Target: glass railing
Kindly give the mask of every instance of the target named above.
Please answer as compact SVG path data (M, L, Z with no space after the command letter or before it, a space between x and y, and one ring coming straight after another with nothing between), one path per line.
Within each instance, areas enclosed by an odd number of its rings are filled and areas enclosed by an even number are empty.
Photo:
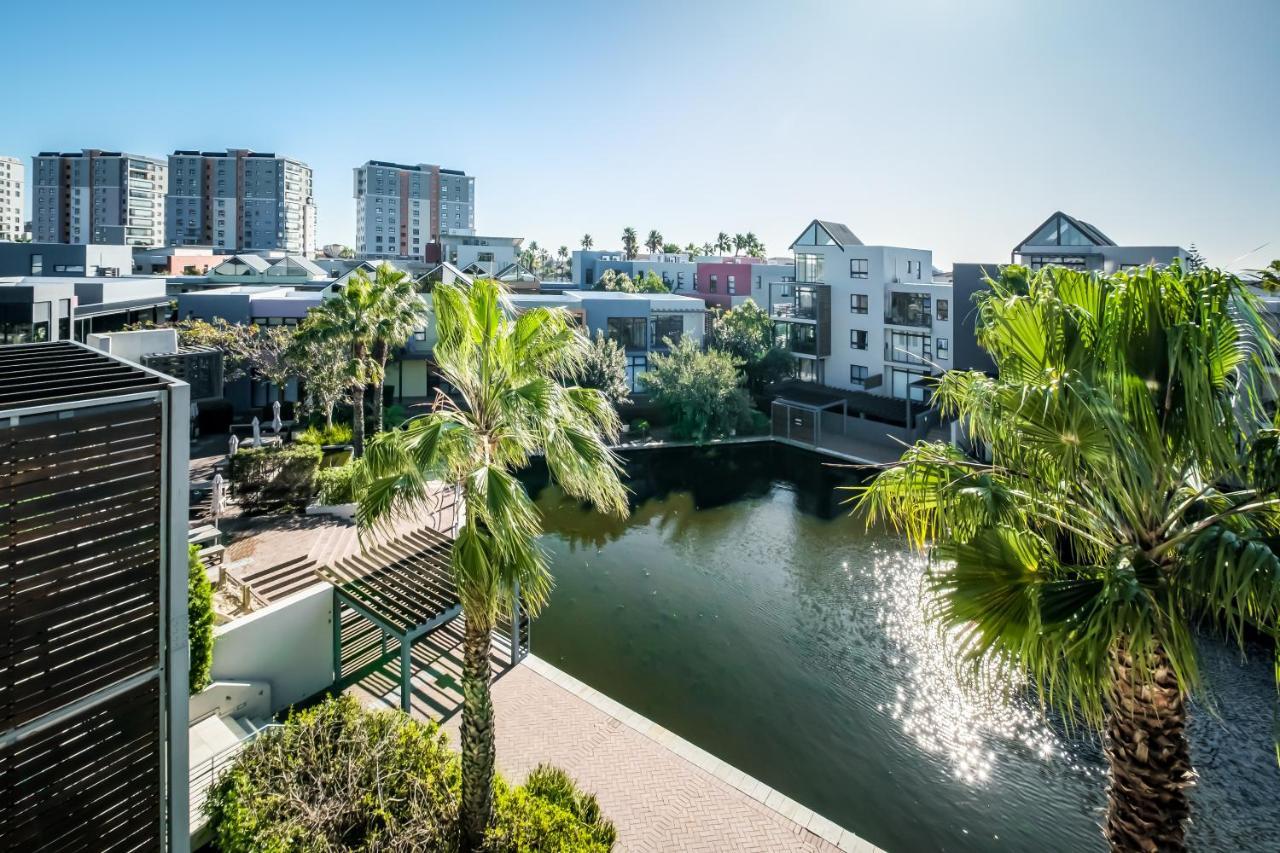
M895 310L891 308L884 313L884 323L894 325L932 328L932 317L929 312L920 310Z

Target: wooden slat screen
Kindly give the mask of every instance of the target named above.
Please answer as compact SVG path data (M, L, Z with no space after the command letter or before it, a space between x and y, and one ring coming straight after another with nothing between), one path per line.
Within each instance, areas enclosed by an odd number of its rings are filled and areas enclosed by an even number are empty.
M0 420L0 730L12 729L93 692L158 666L160 637L161 505L162 422L159 402L146 400L26 417L14 425Z
M0 750L0 849L19 851L155 851L161 847L159 713L158 679L152 680Z

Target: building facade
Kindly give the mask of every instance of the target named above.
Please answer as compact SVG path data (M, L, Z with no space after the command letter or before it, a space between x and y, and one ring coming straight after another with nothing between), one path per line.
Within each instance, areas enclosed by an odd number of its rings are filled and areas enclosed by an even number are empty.
M166 241L167 245L211 247L215 250L246 251L280 251L312 257L316 248L316 215L311 167L297 159L243 149L229 149L223 152L175 151L168 159L168 182L166 200Z
M83 244L99 243L146 247L163 245L165 238L165 196L168 166L158 159L129 153L86 149L68 153L43 152L33 158L32 183L32 238L35 242Z
M134 253L130 247L122 245L82 244L59 244L24 242L0 245L0 276L59 276L112 277L127 276L133 271Z
M843 224L814 219L791 247L795 254L793 281L776 281L769 287L768 313L774 321L776 341L795 356L798 379L851 391L864 391L898 399L923 401L928 394L923 379L952 367L952 291L950 283L933 281L931 251L887 246L866 246Z
M645 276L647 272L652 272L661 279L672 292L692 294L696 285L698 265L685 254L647 254L628 259L622 250L575 250L571 256L571 282L579 289L591 289L608 270L620 274L624 273L634 280Z
M1109 274L1126 271L1149 265L1164 266L1178 260L1185 266L1188 259L1187 251L1179 246L1120 246L1093 225L1057 210L1011 251L1011 260L1035 270L1045 266L1054 265Z
M461 171L426 164L408 165L372 160L354 169L353 192L357 207L355 252L359 257L376 258L428 260L428 246L446 235L467 236L475 233L475 179Z
M20 159L12 157L0 156L0 242L18 240L26 233L23 224L26 188L25 167Z

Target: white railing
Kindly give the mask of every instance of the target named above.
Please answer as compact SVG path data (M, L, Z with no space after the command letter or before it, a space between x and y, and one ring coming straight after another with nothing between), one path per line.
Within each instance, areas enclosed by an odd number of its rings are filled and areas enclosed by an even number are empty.
M250 732L234 744L195 765L190 767L189 792L191 823L193 828L204 820L203 808L208 792L216 782L219 774L232 764L242 749L262 734L270 730L281 728L281 724L273 723Z

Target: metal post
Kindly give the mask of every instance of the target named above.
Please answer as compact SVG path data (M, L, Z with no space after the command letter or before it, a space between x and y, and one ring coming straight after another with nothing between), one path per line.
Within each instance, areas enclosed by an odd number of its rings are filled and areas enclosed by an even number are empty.
M385 658L388 650L388 637L385 629L380 628L381 642L381 656Z
M401 709L406 712L410 712L411 642L406 635L401 641Z
M334 679L335 685L342 677L341 642L341 601L336 587L334 587L332 598L332 643Z
M512 595L511 604L511 664L514 666L519 660L519 635L520 633L519 584L516 580Z

